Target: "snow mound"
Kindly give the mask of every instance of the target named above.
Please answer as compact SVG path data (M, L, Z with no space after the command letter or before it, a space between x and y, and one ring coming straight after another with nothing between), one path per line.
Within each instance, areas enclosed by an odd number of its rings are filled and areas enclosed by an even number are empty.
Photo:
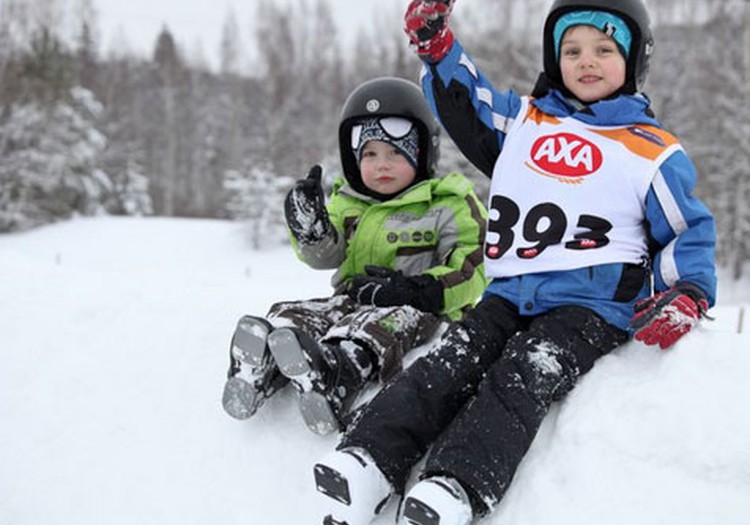
M278 394L251 420L238 423L224 414L220 405L230 334L243 313L263 314L274 301L327 295L330 273L305 269L288 248L251 252L248 226L241 223L199 220L102 218L77 220L26 233L0 236L0 525L131 525L135 523L167 525L243 524L287 525L316 523L311 464L336 445L336 437L321 438L306 431L291 391ZM667 353L632 342L601 360L567 399L552 409L499 509L482 523L538 525L664 525L745 525L750 522L750 423L743 388L750 365L750 335L737 333L739 313L750 298L735 294L735 303L714 310L717 321L702 326ZM393 523L394 503L376 523Z

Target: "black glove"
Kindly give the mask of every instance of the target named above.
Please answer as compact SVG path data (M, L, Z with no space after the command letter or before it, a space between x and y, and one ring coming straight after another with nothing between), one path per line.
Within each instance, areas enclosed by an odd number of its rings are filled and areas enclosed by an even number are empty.
M438 313L444 307L443 288L441 282L432 276L426 274L409 277L405 276L402 272L383 267L373 266L365 266L366 276L354 276L347 293L354 300L363 305L386 306L396 306L409 305L425 312Z
M285 201L284 208L287 224L295 239L301 244L308 245L320 242L330 232L331 226L325 205L325 201L321 182L322 172L321 166L315 165L310 170L306 179L297 181L287 195Z

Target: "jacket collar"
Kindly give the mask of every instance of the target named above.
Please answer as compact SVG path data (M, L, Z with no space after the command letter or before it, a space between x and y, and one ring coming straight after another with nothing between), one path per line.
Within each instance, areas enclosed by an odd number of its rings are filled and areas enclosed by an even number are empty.
M558 90L552 89L545 96L531 101L535 106L546 113L556 117L572 117L588 124L603 126L616 126L640 124L646 124L661 127L660 123L655 119L649 109L650 101L644 94L637 94L633 95L623 94L611 99L602 100L589 105L585 105L574 99L568 99Z

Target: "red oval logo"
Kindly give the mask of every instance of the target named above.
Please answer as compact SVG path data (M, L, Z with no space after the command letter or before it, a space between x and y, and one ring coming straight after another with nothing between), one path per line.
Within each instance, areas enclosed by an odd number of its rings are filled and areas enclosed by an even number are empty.
M570 177L581 177L590 175L598 170L602 163L602 154L600 149L593 143L579 136L568 133L559 133L541 137L535 141L532 147L530 160L532 164L542 171L555 176Z

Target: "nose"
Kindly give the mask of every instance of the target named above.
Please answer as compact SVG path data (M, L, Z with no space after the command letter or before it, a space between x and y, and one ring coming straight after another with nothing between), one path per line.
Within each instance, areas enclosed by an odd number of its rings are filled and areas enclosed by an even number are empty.
M376 158L376 165L378 169L382 169L391 167L390 166L390 161L387 155L378 155Z
M584 68L593 66L595 63L595 59L592 53L587 52L583 52L580 57L579 65Z

